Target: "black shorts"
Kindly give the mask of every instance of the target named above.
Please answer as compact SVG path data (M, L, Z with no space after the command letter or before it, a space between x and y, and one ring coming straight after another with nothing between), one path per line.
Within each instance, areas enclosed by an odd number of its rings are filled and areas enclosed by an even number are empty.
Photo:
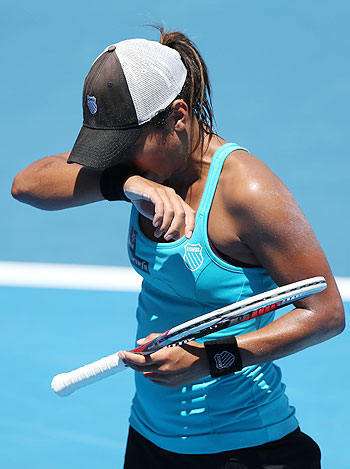
M181 454L168 451L160 448L149 441L130 427L125 458L124 469L251 469L320 469L321 454L318 445L307 435L301 432L300 427L282 439L254 447L211 454Z

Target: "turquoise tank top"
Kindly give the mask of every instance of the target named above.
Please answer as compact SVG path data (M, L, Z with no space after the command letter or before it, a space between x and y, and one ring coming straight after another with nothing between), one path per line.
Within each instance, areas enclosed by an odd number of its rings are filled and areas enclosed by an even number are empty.
M139 373L135 373L136 391L131 408L130 423L135 430L158 446L169 451L186 454L213 453L259 445L281 438L296 429L298 425L295 415L295 409L289 405L279 367L272 363L246 367L240 372L215 379L208 376L196 382L175 388L169 388L154 384ZM142 289L139 298L137 312L138 329L137 340L153 332L162 332L178 324L218 308L273 288L275 284L265 269L237 267L229 264L216 255L211 248L207 232L208 216L224 161L231 152L242 148L235 144L225 144L217 150L213 157L201 201L196 216L196 225L191 239L182 238L170 243L157 243L148 239L140 229L138 212L133 208L131 214L128 244L129 257L134 268L143 278ZM275 316L271 313L198 340L202 341L230 334L240 335L263 327L272 321Z

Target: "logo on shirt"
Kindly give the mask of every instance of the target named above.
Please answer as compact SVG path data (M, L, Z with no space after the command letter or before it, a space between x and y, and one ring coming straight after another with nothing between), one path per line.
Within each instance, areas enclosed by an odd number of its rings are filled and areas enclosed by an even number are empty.
M234 362L235 360L235 356L231 353L227 351L224 351L219 354L215 354L214 358L216 366L217 369L221 370L225 368L229 368Z
M144 272L149 274L149 263L145 260L136 255L136 238L137 236L136 231L131 225L130 230L128 242L130 262L137 268L143 271Z
M185 252L183 257L184 261L185 264L188 269L192 271L195 271L200 268L203 263L203 257L202 252L203 248L199 243L197 244L192 244L188 243L183 247L185 248Z

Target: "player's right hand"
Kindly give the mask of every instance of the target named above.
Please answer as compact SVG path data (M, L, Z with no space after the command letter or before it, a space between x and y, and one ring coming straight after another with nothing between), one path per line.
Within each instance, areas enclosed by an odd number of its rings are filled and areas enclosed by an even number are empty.
M158 238L163 235L165 240L175 240L179 239L183 230L186 238L191 238L195 224L195 212L172 188L162 185L139 176L135 175L127 179L124 185L124 193L142 215L151 220L155 229L154 236Z

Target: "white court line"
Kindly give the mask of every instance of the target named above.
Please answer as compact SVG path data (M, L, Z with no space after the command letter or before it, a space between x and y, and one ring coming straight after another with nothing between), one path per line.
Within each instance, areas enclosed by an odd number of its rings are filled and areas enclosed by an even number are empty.
M11 262L0 261L0 286L49 288L115 291L140 292L142 278L130 267L99 266L89 265L65 264L41 263ZM336 277L336 279L343 301L350 301L350 277Z
M42 263L10 262L0 262L0 286L52 288L65 289L99 290L112 291L140 291L142 278L131 267L98 266L90 265L64 264Z
M345 301L350 301L350 278L348 277L336 277L336 281L341 295L344 302Z

